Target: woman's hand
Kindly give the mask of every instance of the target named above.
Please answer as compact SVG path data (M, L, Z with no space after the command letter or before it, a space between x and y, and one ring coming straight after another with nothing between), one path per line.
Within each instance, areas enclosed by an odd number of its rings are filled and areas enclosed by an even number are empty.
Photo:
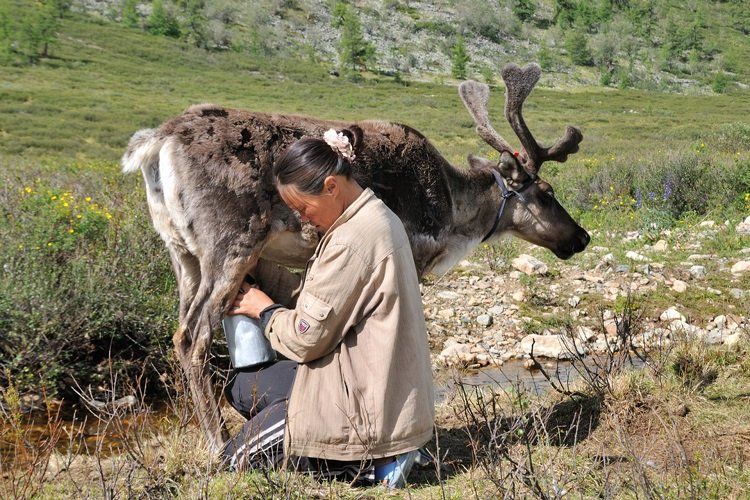
M242 314L255 319L259 319L260 313L267 307L274 304L273 300L255 285L251 285L244 281L228 314L233 315Z

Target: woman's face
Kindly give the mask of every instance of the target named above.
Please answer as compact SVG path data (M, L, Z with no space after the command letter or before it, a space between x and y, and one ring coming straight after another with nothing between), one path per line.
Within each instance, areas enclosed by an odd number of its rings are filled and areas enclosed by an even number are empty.
M287 185L279 185L278 190L285 204L298 213L302 222L310 222L319 230L324 232L328 230L338 217L343 213L344 207L336 195L338 190L324 188L320 194L314 195L300 192L293 184Z

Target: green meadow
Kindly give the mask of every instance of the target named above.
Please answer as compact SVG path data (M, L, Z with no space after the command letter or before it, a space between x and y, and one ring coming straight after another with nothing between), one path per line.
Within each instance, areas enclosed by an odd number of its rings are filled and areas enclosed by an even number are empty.
M76 399L75 385L101 387L117 378L130 381L148 394L174 393L174 388L159 389L170 369L171 333L176 325L177 296L167 255L150 222L140 175L122 176L118 162L130 136L140 128L155 127L194 103L211 102L228 107L347 120L381 119L409 124L427 136L453 165L464 166L467 154L496 155L477 135L452 79L400 82L383 75L367 73L356 79L330 76L327 67L309 60L264 58L240 52L212 52L83 15L71 14L62 20L56 45L33 66L0 66L0 298L0 384L23 394L43 394L50 398ZM750 90L734 90L726 94L688 95L595 87L538 88L531 95L524 108L527 123L539 141L548 144L561 135L567 123L580 127L584 136L580 151L564 164L546 164L542 171L569 210L587 228L596 230L592 245L618 245L607 238L607 231L641 230L652 243L664 229L690 228L709 218L734 225L750 213ZM240 487L255 488L259 496L272 493L284 478L248 476L236 480L224 475L196 486L188 479L207 470L197 457L186 458L192 437L181 435L171 442L167 460L183 476L152 491L155 496L171 494L233 496ZM679 376L659 374L624 380L611 401L616 405L636 395L647 404L677 405L676 397L655 389L682 387ZM749 370L745 355L726 360L724 351L710 359L721 373L738 374L739 381L727 390L736 396L746 390ZM519 144L503 117L503 87L493 85L490 109L496 129L513 144ZM357 495L337 484L328 489L302 482L292 495L342 496ZM734 235L708 245L720 256L734 256L748 241ZM715 416L717 399L708 400L685 388L697 411ZM458 475L448 495L460 499L462 488L475 488L471 475ZM680 497L680 477L669 479L664 495ZM575 470L575 450L566 450L564 467ZM583 485L582 493L602 490L602 483ZM438 486L422 491L424 497L442 496ZM733 472L731 481L747 480L747 471ZM546 446L537 451L554 467ZM700 364L700 356L690 352L690 363ZM695 296L691 307L700 308L702 296ZM723 486L709 492L737 492ZM734 405L731 415L745 415ZM227 364L219 351L216 362ZM142 463L163 463L150 457ZM54 498L54 484L45 493ZM630 247L613 248L619 255Z

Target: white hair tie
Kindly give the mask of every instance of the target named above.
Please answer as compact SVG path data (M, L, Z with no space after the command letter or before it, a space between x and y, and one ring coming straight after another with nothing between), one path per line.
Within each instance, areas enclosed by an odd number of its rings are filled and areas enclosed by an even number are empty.
M350 142L348 136L341 132L338 132L334 129L328 129L323 135L324 141L335 151L350 162L353 162L355 158L353 147Z

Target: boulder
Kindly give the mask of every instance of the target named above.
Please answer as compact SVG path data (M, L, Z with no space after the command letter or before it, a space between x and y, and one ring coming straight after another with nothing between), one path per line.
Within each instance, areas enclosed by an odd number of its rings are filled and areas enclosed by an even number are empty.
M526 354L530 355L533 347L533 352L535 356L546 357L556 359L568 359L573 357L571 352L575 349L581 354L585 353L583 347L579 345L574 346L572 340L561 335L544 335L530 334L523 338L521 342L521 350Z
M739 223L735 228L735 230L737 234L746 235L750 235L750 216L747 216L744 221Z
M673 306L662 312L660 316L660 321L672 321L676 320L685 321L685 316L683 315Z
M522 254L512 260L512 266L516 269L528 275L542 275L548 273L548 266L539 260L532 256L527 254Z
M476 322L482 326L487 327L491 326L493 322L493 317L487 314L483 314L479 316L478 316Z
M731 271L733 275L739 275L744 273L750 270L750 261L742 260L737 262L732 266Z
M689 271L692 276L697 279L701 279L705 277L706 273L706 269L705 266L699 265L694 265L690 267Z
M683 281L676 279L674 281L673 279L672 290L679 293L684 293L687 289L687 283Z
M634 261L643 262L648 260L648 258L636 252L632 251L628 251L626 254L626 257Z

